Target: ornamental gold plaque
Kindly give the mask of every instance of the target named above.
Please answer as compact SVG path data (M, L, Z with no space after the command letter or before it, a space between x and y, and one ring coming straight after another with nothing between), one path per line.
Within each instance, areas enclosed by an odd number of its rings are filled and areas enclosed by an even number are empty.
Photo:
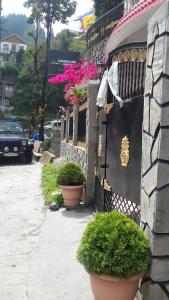
M99 157L103 156L103 135L101 134L99 135L98 148L98 155Z
M104 111L107 113L105 114L109 114L109 113L113 106L113 103L109 103L111 104L105 104L104 107Z
M120 156L121 162L121 166L126 167L128 166L129 160L129 140L127 136L126 136L122 139L121 146L121 152Z
M109 184L107 179L103 178L102 177L101 184L101 185L104 189L105 190L109 192L113 191L112 190L111 186Z

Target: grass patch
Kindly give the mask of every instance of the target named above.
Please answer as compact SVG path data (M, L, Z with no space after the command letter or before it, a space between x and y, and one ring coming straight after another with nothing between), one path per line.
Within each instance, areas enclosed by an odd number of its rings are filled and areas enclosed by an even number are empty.
M42 172L42 185L45 198L45 204L48 205L49 205L54 202L59 204L59 206L63 206L63 197L62 197L60 189L56 182L58 171L58 170L53 163L52 163L44 166L43 165Z

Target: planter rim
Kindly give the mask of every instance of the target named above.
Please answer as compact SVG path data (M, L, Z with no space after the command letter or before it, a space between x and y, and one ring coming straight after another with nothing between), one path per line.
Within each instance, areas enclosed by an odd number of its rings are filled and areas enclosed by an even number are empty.
M106 281L114 282L118 282L123 281L123 282L132 281L136 281L140 279L144 276L145 272L141 272L143 273L139 273L131 277L124 279L126 278L114 277L104 275L100 275L92 274L90 273L89 275L98 279Z
M71 186L65 185L61 185L59 186L63 189L69 189L67 190L74 188L72 189L77 189L82 188L86 185L81 185Z

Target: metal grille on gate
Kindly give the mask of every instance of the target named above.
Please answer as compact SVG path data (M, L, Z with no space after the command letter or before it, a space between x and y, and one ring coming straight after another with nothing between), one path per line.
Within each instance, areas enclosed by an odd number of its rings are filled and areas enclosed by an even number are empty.
M111 211L116 210L125 214L130 218L134 220L135 222L139 223L140 221L140 206L122 197L115 193L113 193L109 191L104 190L104 207L106 212L110 212Z
M112 95L109 88L107 103L108 102L107 108L105 111L106 115L98 125L98 141L99 137L104 136L103 132L105 132L105 145L102 147L98 147L100 153L104 151L104 155L102 155L102 159L98 160L97 169L96 188L97 189L96 196L96 207L98 211L102 211L109 212L113 210L116 210L125 214L139 224L141 211L139 204L134 203L132 199L123 196L118 194L118 192L112 190L111 186L107 184L107 178L112 179L110 173L106 170L109 168L110 158L107 153L110 149L108 151L108 127L111 127L109 123L108 118L109 113L113 106L118 103L117 99ZM110 57L110 66L113 60L119 62L118 69L119 67L119 96L123 99L124 103L130 103L134 100L136 104L136 101L141 101L139 97L143 97L144 93L145 68L146 64L145 60L146 58L146 52L145 45L142 45L142 48L138 49L127 49L126 52L124 48ZM102 128L106 128L104 130L100 131ZM104 170L99 174L101 169Z

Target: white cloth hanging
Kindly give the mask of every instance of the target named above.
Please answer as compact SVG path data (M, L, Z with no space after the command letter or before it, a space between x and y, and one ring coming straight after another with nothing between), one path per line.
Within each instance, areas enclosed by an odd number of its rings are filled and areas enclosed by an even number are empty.
M104 107L104 104L105 106L107 102L107 98L108 82L108 70L106 70L103 75L102 80L100 84L99 91L98 93L96 105L98 105L100 107Z
M118 62L114 62L109 70L107 78L108 78L108 83L112 93L116 98L118 101L121 108L123 106L123 102L119 95L119 84L118 67Z

